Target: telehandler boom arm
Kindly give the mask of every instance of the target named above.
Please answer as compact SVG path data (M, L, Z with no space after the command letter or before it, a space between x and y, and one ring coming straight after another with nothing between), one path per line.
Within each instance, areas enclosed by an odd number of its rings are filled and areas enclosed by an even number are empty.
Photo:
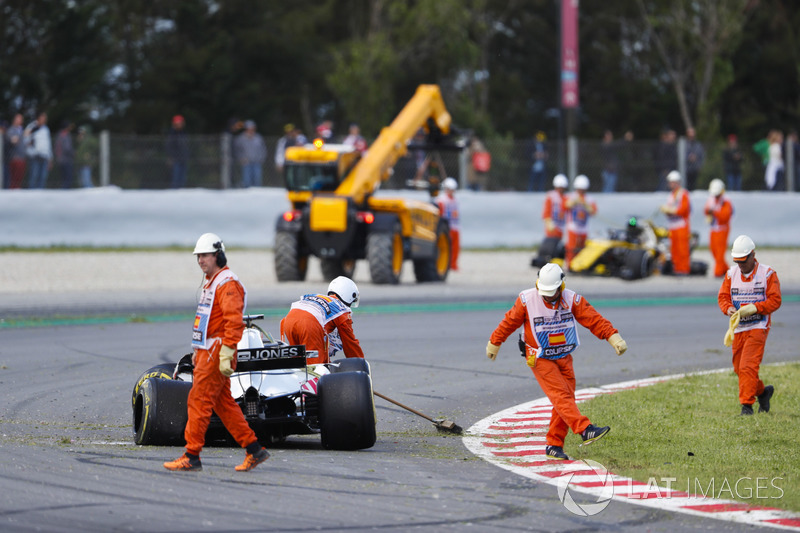
M414 137L421 126L427 129L428 119L432 119L442 133L446 134L450 131L451 118L445 107L439 87L435 85L420 85L415 94L390 125L382 129L381 133L369 148L366 154L356 165L347 177L335 191L336 195L350 197L358 205L362 204L367 197L374 192L379 183L389 178L392 169L399 158L406 154L408 141Z

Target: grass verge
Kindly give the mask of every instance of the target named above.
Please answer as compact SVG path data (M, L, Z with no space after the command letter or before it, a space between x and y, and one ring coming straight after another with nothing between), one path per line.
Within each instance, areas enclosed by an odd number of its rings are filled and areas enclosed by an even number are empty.
M800 512L800 376L800 364L762 366L760 376L764 383L776 386L770 412L741 417L738 399L738 377L731 371L686 377L643 388L601 396L581 404L580 410L597 425L608 425L613 428L608 437L590 446L579 448L580 438L570 433L566 443L568 453L576 459L593 459L616 474L701 496L737 500L758 506L775 507Z

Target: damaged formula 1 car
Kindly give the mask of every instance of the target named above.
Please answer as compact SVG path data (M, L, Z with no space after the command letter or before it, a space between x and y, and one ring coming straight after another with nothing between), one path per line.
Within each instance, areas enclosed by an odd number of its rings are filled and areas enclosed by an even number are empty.
M650 220L642 222L634 216L630 216L626 228L612 228L608 230L609 239L587 239L586 244L573 258L569 267L569 273L617 277L627 280L642 279L654 274L670 275L673 271L670 257L669 232L666 228L657 226ZM565 250L563 240L556 238L545 238L530 266L541 267L550 261L564 267ZM709 265L703 261L691 260L691 275L706 275ZM698 243L698 233L691 234L690 250L694 250Z
M370 448L376 441L376 419L371 377L368 364L364 359L352 358L324 364L307 365L305 345L288 345L278 341L252 322L265 315L245 315L246 328L238 347L236 372L231 376L231 393L263 445L281 443L290 435L320 434L323 447L336 450L354 450ZM177 364L167 363L156 365L143 373L134 386L132 400L134 442L141 445L183 445L187 414L187 398L192 385L192 354L186 354ZM233 443L232 439L216 414L212 415L206 438L207 443Z

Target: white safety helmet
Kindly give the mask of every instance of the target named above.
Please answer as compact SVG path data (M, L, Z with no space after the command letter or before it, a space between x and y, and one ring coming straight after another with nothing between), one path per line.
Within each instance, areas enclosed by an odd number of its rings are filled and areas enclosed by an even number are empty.
M359 304L359 291L355 283L349 278L343 276L339 276L330 282L328 289L328 294L334 294L349 307L356 308Z
M755 245L752 239L746 235L740 235L735 240L732 246L731 253L733 259L739 259L747 257L751 252L755 250Z
M573 185L575 190L584 190L584 191L589 189L590 183L588 177L584 175L578 175L575 179Z
M668 182L680 182L681 180L681 176L679 172L675 170L669 172L666 178Z
M565 276L561 268L556 263L548 263L541 268L538 273L538 278L536 284L536 288L541 296L549 297L555 295L559 288L563 289Z
M198 238L193 254L214 253L220 251L225 252L225 247L220 237L213 233L205 233Z
M718 196L725 191L725 186L723 181L719 179L713 179L709 185L709 194L713 196Z
M569 184L568 178L563 174L557 174L553 179L553 188L568 188Z
M456 180L455 179L451 177L447 177L444 181L443 179L442 185L443 189L448 190L455 190L458 188L458 184Z

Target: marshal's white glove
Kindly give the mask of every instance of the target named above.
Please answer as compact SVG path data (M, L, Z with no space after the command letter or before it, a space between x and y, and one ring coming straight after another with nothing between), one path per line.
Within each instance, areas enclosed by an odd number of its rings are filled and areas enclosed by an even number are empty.
M221 373L227 377L231 376L233 372L232 363L233 358L236 353L236 350L225 345L223 345L220 350L219 356L220 360L219 369Z
M486 354L489 359L493 361L496 359L500 346L493 344L490 340L487 344L486 350Z
M617 332L607 339L609 343L614 349L618 356L622 355L627 349L627 343Z
M742 319L753 315L757 313L757 308L755 304L750 303L743 306L739 309L739 313Z

